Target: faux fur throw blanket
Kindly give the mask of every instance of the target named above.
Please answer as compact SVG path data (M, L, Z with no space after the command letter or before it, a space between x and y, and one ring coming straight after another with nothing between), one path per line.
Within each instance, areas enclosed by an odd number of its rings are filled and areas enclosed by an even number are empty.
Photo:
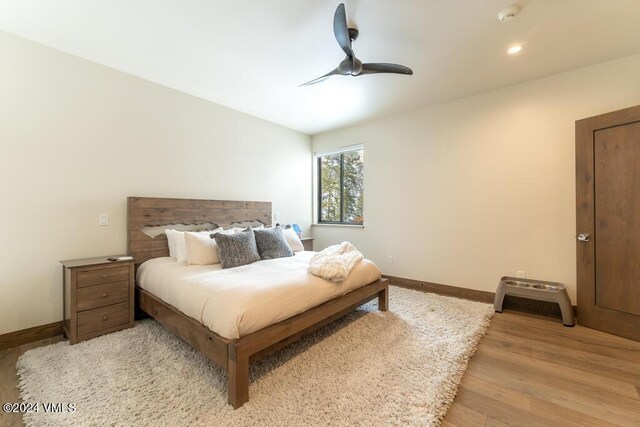
M364 258L361 252L356 249L355 246L348 242L340 243L342 244L330 246L314 255L311 259L309 264L308 271L312 274L322 278L336 282L340 282L346 279L355 266Z

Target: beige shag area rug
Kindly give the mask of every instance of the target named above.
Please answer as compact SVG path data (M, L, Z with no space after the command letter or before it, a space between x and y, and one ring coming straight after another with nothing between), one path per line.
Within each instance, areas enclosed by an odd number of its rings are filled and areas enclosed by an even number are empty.
M381 314L373 302L251 366L250 401L236 411L227 403L226 374L153 320L140 321L134 328L100 337L72 346L64 342L27 351L19 360L17 366L23 401L74 403L77 410L72 413L52 414L42 412L25 414L24 421L29 426L93 425L182 426L311 426L438 425L453 400L469 359L487 328L493 313L492 305L390 287L390 311Z

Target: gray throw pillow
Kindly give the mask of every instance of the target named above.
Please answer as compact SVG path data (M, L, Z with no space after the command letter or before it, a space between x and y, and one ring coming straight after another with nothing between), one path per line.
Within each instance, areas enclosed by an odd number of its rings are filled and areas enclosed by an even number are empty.
M254 231L258 250L260 256L262 260L286 257L290 257L294 255L293 251L288 244L280 227L276 227L272 228L256 229Z
M210 236L215 239L218 246L218 253L223 269L235 267L253 263L260 260L260 256L257 247L254 232L250 227L248 229L239 233L229 235L217 233Z

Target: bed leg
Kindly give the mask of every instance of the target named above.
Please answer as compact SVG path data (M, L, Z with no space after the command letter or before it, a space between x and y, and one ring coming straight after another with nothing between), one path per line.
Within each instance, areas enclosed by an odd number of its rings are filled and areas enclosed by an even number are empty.
M248 401L249 395L248 391L249 385L249 356L243 353L242 349L230 344L228 348L229 352L228 365L228 402L232 405L235 410Z
M388 311L389 291L388 286L384 286L386 287L378 293L378 310L381 311Z

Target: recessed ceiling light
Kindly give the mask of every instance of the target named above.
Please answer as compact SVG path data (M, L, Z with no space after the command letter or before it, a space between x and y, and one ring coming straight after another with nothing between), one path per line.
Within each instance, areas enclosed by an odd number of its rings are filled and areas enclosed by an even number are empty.
M510 47L507 52L509 54L514 54L519 53L522 49L522 45L515 45L511 47Z

